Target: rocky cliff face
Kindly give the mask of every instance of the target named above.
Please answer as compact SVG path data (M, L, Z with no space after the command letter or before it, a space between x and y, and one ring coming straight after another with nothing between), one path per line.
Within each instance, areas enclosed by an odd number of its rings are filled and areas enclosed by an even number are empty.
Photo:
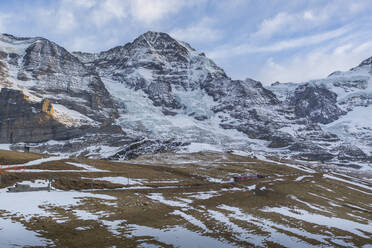
M306 117L312 121L316 123L320 123L325 124L330 123L338 119L342 115L346 113L340 109L337 104L337 94L329 90L325 87L316 85L309 84L305 84L296 88L290 103L292 105L295 107L295 113L297 117L301 118Z
M5 74L5 79L2 84L7 87L11 87L17 89L25 89L27 92L35 97L42 98L47 97L51 102L65 106L69 109L76 111L85 115L94 120L101 122L110 118L115 118L117 111L110 95L99 77L95 72L90 70L74 56L63 48L52 42L43 38L19 38L9 35L1 35L0 39L2 46L2 52L1 61L6 66L3 70ZM6 81L7 85L3 83Z
M5 143L28 142L40 142L52 140L68 139L78 135L79 131L66 127L57 121L55 120L53 107L50 103L48 99L44 99L40 102L31 102L29 98L20 91L4 88L2 88L0 94L0 103L2 107L0 110L0 142Z
M269 119L278 119L275 113L268 111L259 111L256 107L272 109L280 102L272 92L264 88L259 82L249 79L242 81L235 81L230 79L221 68L203 54L197 52L186 43L174 39L165 33L147 32L136 39L131 43L94 55L75 53L87 66L95 69L102 79L112 95L116 96L131 109L131 104L124 96L116 92L125 88L131 92L137 92L144 101L150 100L152 105L161 111L160 116L164 121L168 116L185 115L194 119L193 131L190 131L192 137L190 141L194 139L204 140L200 133L200 125L208 126L208 122L212 121L220 128L238 130L245 133L254 138L264 138L269 139L272 132L272 127L277 125ZM154 133L154 137L167 135L169 129L153 132L154 128L151 123L150 127L144 127L146 132ZM211 142L210 135L203 135L207 138L207 142ZM144 111L137 107L136 111ZM178 128L173 125L170 129ZM131 118L128 114L125 119ZM190 137L180 137L184 139Z
M372 92L371 73L371 57L347 72L335 72L325 79L299 84L275 84L268 88L253 79L233 80L209 58L193 49L189 44L174 39L166 33L148 32L129 43L97 54L78 52L72 53L52 42L42 38L19 38L8 35L0 35L0 84L3 89L0 100L6 107L1 112L0 119L2 123L1 142L61 140L66 141L42 147L49 150L75 152L88 156L99 156L118 159L128 159L143 153L153 153L185 149L189 151L201 148L224 150L236 149L278 154L313 160L347 161L356 163L370 159L372 128L368 122L362 123L353 121L358 114L371 115Z

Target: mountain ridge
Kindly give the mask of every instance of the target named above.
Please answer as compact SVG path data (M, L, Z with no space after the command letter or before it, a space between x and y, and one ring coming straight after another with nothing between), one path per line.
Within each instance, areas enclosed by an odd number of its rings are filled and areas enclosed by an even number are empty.
M169 151L188 151L190 145L200 144L222 150L243 150L312 160L331 161L335 163L350 164L366 163L371 157L371 145L368 141L372 134L372 126L360 126L346 118L358 112L368 111L372 101L370 92L372 88L371 73L367 67L372 63L372 57L363 61L356 67L347 72L333 72L328 78L297 84L277 84L267 87L252 79L233 80L219 67L202 53L198 52L187 43L174 39L166 33L148 31L129 43L98 53L69 52L55 43L43 38L18 38L11 35L0 35L0 87L18 90L32 99L50 101L57 114L52 118L66 126L73 126L82 133L62 139L54 145L47 148L44 137L39 145L47 151L54 151L67 149L69 153L126 159L126 154L134 154ZM0 116L2 125L1 134L6 133L5 116ZM138 142L144 139L152 142Z

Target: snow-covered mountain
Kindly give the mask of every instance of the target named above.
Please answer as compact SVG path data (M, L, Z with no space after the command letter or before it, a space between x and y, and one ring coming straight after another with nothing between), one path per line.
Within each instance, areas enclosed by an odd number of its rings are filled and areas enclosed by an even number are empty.
M269 87L272 91L283 98L283 103L294 107L294 112L297 118L304 118L318 124L320 129L327 134L331 135L331 139L325 140L319 140L312 138L313 142L329 153L332 158L336 158L344 162L352 160L370 160L371 153L372 117L371 99L372 95L372 57L363 61L360 65L345 72L335 72L331 74L326 78L299 84L294 87L294 84L276 84ZM297 126L292 126L292 130L296 132L300 131Z
M67 152L84 155L123 159L146 153L183 150L194 151L201 149L218 150L238 150L269 153L314 160L326 160L344 163L368 161L372 151L371 136L371 92L372 58L365 60L357 67L347 72L335 72L325 79L298 84L275 84L265 89L261 83L251 79L233 80L220 68L203 54L196 51L188 44L174 39L165 33L147 32L130 43L96 54L77 52L71 53L54 43L43 38L20 38L9 35L0 35L0 101L5 106L0 112L1 130L0 141L4 143L31 142L39 143L41 149L51 152Z

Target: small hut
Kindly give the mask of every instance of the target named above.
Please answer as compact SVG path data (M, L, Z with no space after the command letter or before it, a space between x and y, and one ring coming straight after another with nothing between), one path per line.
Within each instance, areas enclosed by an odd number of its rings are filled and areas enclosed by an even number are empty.
M263 176L258 174L248 174L240 176L236 176L232 179L234 179L234 182L241 182L253 180L261 178L263 178Z
M25 144L24 147L24 152L33 153L40 153L40 149L35 145Z

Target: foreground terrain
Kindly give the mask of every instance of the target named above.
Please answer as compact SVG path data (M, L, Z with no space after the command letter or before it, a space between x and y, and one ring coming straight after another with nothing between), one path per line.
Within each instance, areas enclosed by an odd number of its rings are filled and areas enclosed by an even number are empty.
M372 174L350 169L334 168L321 164L279 160L272 158L252 158L245 154L223 153L164 154L144 156L125 162L60 157L0 150L1 177L0 192L0 247L182 247L247 247L251 246L268 247L371 247L372 225ZM47 186L48 180L52 181L52 191L8 193L6 188L23 182L35 187ZM234 184L232 177L248 173L259 174L262 178Z

